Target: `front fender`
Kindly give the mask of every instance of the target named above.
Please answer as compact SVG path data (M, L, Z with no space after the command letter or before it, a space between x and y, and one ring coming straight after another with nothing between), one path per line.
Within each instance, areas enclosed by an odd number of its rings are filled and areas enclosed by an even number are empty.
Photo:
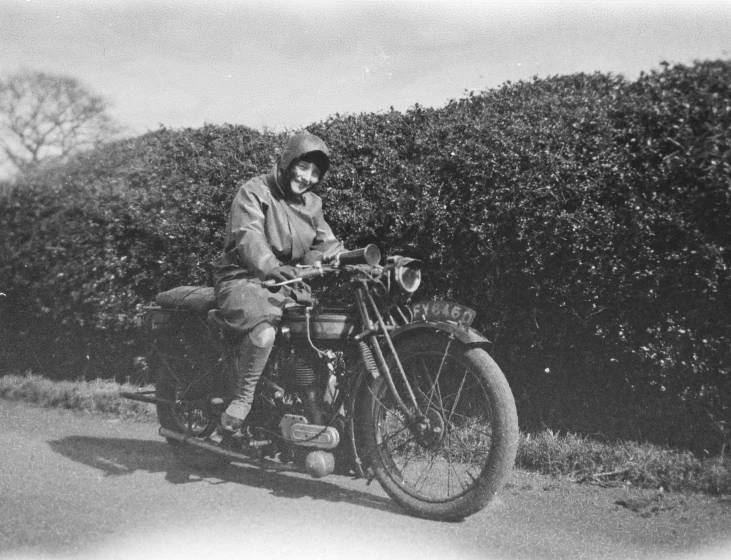
M399 327L390 333L391 339L395 341L400 338L425 330L443 332L454 337L462 343L466 345L475 346L483 346L491 342L478 331L472 328L447 322L437 321L424 321L418 320L403 326Z

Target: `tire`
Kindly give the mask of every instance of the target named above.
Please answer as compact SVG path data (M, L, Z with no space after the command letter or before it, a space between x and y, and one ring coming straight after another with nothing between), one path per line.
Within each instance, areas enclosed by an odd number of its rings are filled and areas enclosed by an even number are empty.
M413 390L419 407L426 415L432 428L421 434L408 426L383 377L373 381L367 396L368 401L360 421L366 457L376 477L388 495L413 515L434 520L449 521L460 520L483 509L503 486L513 467L518 443L518 422L514 400L505 376L484 349L466 346L435 331L393 342ZM393 379L404 401L411 405L392 356L388 362Z
M156 406L158 419L161 427L186 435L198 438L205 438L214 432L219 422L218 414L211 407L212 388L207 375L191 377L188 370L193 365L173 355L157 355L153 361L154 373L156 381L156 398L169 402L158 402ZM196 470L207 471L222 467L230 463L231 459L186 444L172 438L165 438L173 448L176 458L186 465ZM189 383L187 379L197 379L197 382Z

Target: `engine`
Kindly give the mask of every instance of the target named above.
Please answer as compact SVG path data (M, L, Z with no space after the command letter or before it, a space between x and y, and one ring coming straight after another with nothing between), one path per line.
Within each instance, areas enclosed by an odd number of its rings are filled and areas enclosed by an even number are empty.
M323 397L330 375L326 360L319 358L312 348L300 342L294 342L280 353L277 365L277 380L288 394L294 395L292 412L299 410L304 414L292 413L286 414L280 419L279 430L284 440L297 447L309 450L305 462L307 472L316 479L333 472L335 463L334 455L330 452L339 446L341 439L340 431L334 425L325 425L325 411L329 409Z

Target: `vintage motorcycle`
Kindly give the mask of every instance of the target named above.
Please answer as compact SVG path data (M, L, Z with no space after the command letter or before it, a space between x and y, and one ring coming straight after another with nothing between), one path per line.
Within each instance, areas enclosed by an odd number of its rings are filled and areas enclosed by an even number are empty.
M504 374L485 350L488 340L470 326L475 312L451 301L410 302L421 281L421 262L397 255L383 259L376 245L344 253L335 262L300 268L299 279L268 285L272 289L319 277L338 277L353 303L341 308L297 304L285 309L271 357L262 377L244 429L234 437L221 435L220 416L232 398L234 354L240 336L228 329L218 313L212 287L183 286L158 295L155 306L147 307L140 323L148 332L152 349L146 361L156 384L155 391L125 393L124 397L156 403L161 435L188 458L209 459L207 466L235 461L281 471L304 471L317 478L334 473L378 480L388 495L414 516L440 520L459 520L479 511L493 499L512 470L518 443L518 425L514 400Z

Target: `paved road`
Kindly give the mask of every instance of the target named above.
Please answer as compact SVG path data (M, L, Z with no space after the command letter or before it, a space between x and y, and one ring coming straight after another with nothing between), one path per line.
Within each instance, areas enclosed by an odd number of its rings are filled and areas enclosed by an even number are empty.
M396 558L400 559L610 558L731 557L731 524L731 502L690 497L653 500L650 493L573 484L517 471L496 505L460 523L440 523L416 519L403 514L377 486L336 476L316 481L304 475L267 473L252 467L234 464L205 475L191 470L177 460L170 446L157 435L156 425L32 407L0 400L0 558L223 558L235 555L239 558L346 559ZM656 506L634 511L614 504L619 497L645 499Z

